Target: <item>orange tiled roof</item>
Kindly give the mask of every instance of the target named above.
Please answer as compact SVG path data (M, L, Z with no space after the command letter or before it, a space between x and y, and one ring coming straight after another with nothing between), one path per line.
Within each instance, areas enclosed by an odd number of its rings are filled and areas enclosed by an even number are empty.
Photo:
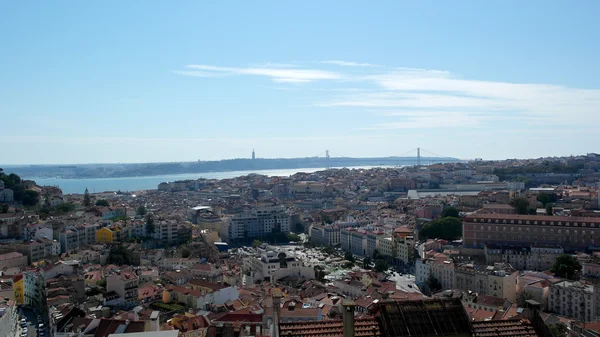
M339 337L343 336L343 322L340 320L329 320L325 321L316 321L298 322L280 323L280 335L283 337ZM381 336L379 324L375 319L369 318L355 319L355 337L376 337Z
M475 337L498 337L502 336L521 337L539 337L531 325L528 320L503 320L501 321L473 322L472 325L474 334L472 335Z

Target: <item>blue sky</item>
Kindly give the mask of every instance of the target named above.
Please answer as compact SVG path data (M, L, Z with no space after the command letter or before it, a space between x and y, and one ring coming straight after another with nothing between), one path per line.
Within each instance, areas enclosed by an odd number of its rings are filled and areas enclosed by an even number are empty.
M362 157L401 155L417 147L439 154L464 158L520 158L597 152L600 117L599 20L599 1L392 1L388 2L260 1L219 2L199 1L118 1L52 2L3 2L0 7L0 114L2 118L0 164L180 161L249 157L254 147L259 157L299 157L323 155L326 148L338 155Z

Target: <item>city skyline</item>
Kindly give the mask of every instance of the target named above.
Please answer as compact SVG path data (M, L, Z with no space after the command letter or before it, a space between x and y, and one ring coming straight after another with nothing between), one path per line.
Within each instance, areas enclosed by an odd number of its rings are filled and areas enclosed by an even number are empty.
M576 155L595 151L595 125L600 123L600 89L597 61L600 48L593 42L600 25L594 18L600 4L585 0L576 7L545 1L489 3L466 1L455 5L436 2L367 4L356 2L340 6L309 1L299 5L268 2L261 5L239 3L235 6L187 2L174 6L158 2L126 3L111 1L101 3L5 4L0 14L0 28L9 33L1 39L9 52L0 55L0 109L3 113L2 164L44 164L171 162L249 158L253 148L258 158L281 158L312 157L328 149L349 158L400 156L418 146L449 157L494 159Z

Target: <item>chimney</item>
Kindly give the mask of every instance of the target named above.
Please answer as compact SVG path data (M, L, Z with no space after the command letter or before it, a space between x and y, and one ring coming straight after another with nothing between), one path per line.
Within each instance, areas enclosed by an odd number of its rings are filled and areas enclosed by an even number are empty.
M280 290L276 289L275 289L272 294L273 306L274 312L272 332L271 336L274 337L279 337L279 327L281 300L283 296Z
M348 299L344 299L342 303L343 311L343 337L355 337L354 320L354 313L355 305L354 301Z
M539 313L541 308L541 304L538 302L534 300L531 299L526 301L526 306L529 310L529 319L532 323L534 327L534 328L538 328L539 324L540 324L539 319Z

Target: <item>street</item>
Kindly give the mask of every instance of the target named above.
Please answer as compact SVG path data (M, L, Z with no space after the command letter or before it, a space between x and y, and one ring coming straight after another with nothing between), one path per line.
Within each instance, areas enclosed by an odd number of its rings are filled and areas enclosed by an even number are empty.
M38 326L37 315L30 309L21 307L19 311L20 315L20 319L24 317L27 321L27 327L28 331L27 333L27 337L38 337ZM21 335L20 332L19 333L18 337L22 336ZM22 331L22 327L21 329L19 331Z

